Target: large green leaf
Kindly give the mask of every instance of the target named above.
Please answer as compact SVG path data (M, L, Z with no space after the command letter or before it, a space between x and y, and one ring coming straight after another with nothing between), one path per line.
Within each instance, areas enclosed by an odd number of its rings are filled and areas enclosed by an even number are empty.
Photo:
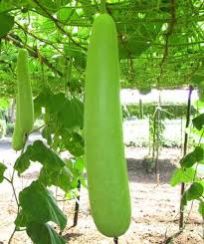
M52 1L48 0L38 0L34 1L31 1L29 7L31 8L35 8L39 14L44 15L42 16L48 17L48 12L50 16L51 15L56 12L62 7L69 3L72 0L56 0Z
M197 162L196 157L196 155L192 152L186 155L186 156L182 158L180 162L181 166L187 168L191 167Z
M28 150L31 147L29 146L26 152L19 156L16 161L14 167L17 171L19 175L29 168L30 164L30 162Z
M70 182L73 176L69 169L70 168L67 168L63 160L53 151L43 144L43 142L38 140L33 143L33 145L29 145L27 149L17 160L14 167L18 172L20 174L24 172L30 165L31 160L32 161L41 163L43 166L40 173L39 179L44 185L49 186L53 185L58 186L65 191L68 191L70 188Z
M204 124L204 113L202 114L201 114L195 118L193 120L193 125L194 125L196 129L201 130L203 128Z
M34 223L30 223L27 227L27 233L35 244L65 244L65 240L57 234L55 230L49 225L48 224Z
M61 99L65 102L60 103L58 102L58 107L61 103L60 109L59 107L57 112L56 110L53 109L53 113L55 111L56 115L55 119L58 121L63 128L70 128L77 127L82 128L83 120L83 106L82 102L75 98L68 100L63 97L65 96L61 94L62 98ZM59 97L53 97L54 101L58 101L58 98Z
M51 149L44 145L42 141L38 140L33 143L33 144L27 151L30 158L30 160L39 162L45 167L48 169L55 170L61 169L65 164L63 160L53 151Z
M68 192L71 188L71 183L73 176L68 167L66 166L65 166L56 171L54 170L49 170L49 168L43 167L40 173L39 180L41 182L47 186L49 186L54 185L59 187L66 192Z
M35 223L46 223L49 221L51 221L55 223L60 226L61 229L64 229L66 225L67 221L66 217L63 213L59 208L51 192L47 190L45 186L38 181L34 181L29 187L24 188L24 190L20 192L19 197L19 201L25 217L30 223L34 222Z
M0 163L0 184L4 179L4 173L7 167L2 163Z
M74 189L75 189L79 186L78 185L79 180L83 186L86 187L87 187L87 185L85 179L83 175L85 168L84 160L81 158L77 158L79 159L72 159L67 161L66 164L68 168L69 168L73 175L74 176L71 183L71 187Z
M0 98L0 108L3 109L8 109L9 105L9 100L4 98Z
M77 98L67 99L63 93L53 94L50 90L46 88L42 92L35 100L35 107L38 112L36 113L39 115L42 107L45 107L46 111L48 117L52 118L52 122L54 122L56 126L61 128L65 130L66 129L72 129L76 127L82 128L83 124L83 103L78 99Z
M84 141L81 135L75 132L71 133L68 131L63 131L62 129L61 134L61 136L63 144L66 150L67 150L74 156L78 157L83 155L84 153Z
M198 199L203 195L204 189L202 184L198 182L193 182L190 187L186 192L186 197L188 201L196 199Z
M0 16L0 24L1 22L0 29L0 38L4 37L12 28L14 25L14 17L6 13L1 13Z
M21 209L18 214L16 218L14 223L15 223L17 230L20 230L21 227L26 227L29 222L29 219L27 219L28 217L25 213L24 215L24 211Z
M181 166L187 168L191 167L196 163L202 162L202 161L204 158L204 151L202 147L198 146L196 147L195 147L194 151L193 151L182 158L180 162Z
M199 205L199 209L198 210L202 217L204 218L204 201L200 201Z
M81 134L81 130L83 126L83 103L78 99L74 97L71 99L67 99L63 93L53 94L49 89L45 89L35 100L35 106L38 112L36 113L40 114L41 108L45 106L46 113L44 119L47 125L44 129L42 135L47 141L47 142L53 149L67 150L74 156L78 157L84 154L84 142Z
M13 0L1 0L0 3L0 13L4 13L9 11L13 9L14 7L15 9L14 2Z
M171 178L170 183L173 186L175 186L183 182L183 183L187 183L192 182L195 176L195 172L196 173L194 169L192 168L178 168L180 169L176 169L173 174Z
M36 161L41 163L47 170L55 171L60 169L65 166L65 165L62 159L55 153L50 149L44 145L42 141L37 140L37 141L34 142L33 145L29 145L27 149L17 160L14 167L18 172L19 174L23 172L28 168L30 164L30 160L36 162Z
M131 59L139 57L143 53L152 45L160 31L163 23L161 22L153 22L145 21L155 17L159 13L156 11L148 12L144 13L146 14L140 13L135 14L134 11L130 11L127 9L122 10L116 9L113 13L115 19L119 22L117 25L117 29L119 33L119 43L120 59ZM140 7L137 1L138 6L134 7ZM148 2L147 5L148 8Z

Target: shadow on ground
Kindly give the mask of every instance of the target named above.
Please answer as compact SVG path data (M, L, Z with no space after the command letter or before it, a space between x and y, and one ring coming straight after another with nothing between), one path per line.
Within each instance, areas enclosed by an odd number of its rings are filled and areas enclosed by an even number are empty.
M146 159L140 159L128 158L127 161L128 171L129 175L129 179L131 182L146 183L157 183L157 179L154 166L152 167ZM169 183L169 182L174 171L177 167L176 164L171 161L173 160L167 159L163 159L158 161L159 173L159 177L160 183Z

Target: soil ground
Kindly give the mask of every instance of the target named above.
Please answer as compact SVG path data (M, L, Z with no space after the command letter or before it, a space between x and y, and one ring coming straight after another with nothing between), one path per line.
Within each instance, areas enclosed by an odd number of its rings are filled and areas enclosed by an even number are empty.
M160 168L160 184L156 185L155 175L152 173L147 173L145 169L145 163L144 158L148 153L148 149L142 148L126 148L126 155L127 159L132 203L132 218L131 225L127 233L118 239L120 244L146 244L163 243L186 244L199 244L204 243L202 236L203 231L202 224L202 219L197 212L197 207L196 203L194 204L185 229L182 233L170 241L166 242L167 238L173 236L178 230L179 194L180 190L179 186L174 188L169 185L169 180L173 171L178 163L179 158L181 154L180 149L163 149L161 153L159 162ZM72 229L74 207L75 201L73 200L65 202L61 205L68 218L68 225L63 234L69 244L112 244L113 240L102 235L97 231L90 214L87 192L87 189L81 189L81 196L78 225ZM5 181L0 187L0 243L7 244L14 227L13 222L15 218L16 210L14 198L10 187ZM4 161L8 166L12 166L17 156L10 148L10 140L0 141L0 161ZM35 178L39 167L34 166L22 179L16 179L16 185L19 190ZM15 233L12 243L18 244L31 243L27 236L24 232ZM186 217L188 214L190 205L186 211Z

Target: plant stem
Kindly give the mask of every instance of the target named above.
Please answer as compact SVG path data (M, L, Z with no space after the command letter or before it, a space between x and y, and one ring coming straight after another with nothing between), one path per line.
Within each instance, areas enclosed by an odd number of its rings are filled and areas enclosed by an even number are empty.
M118 241L118 237L114 237L114 241L113 239L114 243L114 244L118 244L119 242Z
M78 181L78 186L77 184L78 193L77 200L75 204L74 218L73 223L73 227L77 226L78 221L79 209L80 194L81 185L81 181L79 179Z
M157 110L156 117L156 129L157 127L156 136L156 149L155 166L155 170L157 185L159 185L160 181L159 163L159 158L161 142L161 131L162 133L161 128L161 97L159 92L159 101L158 106L159 106Z
M11 179L9 179L6 177L3 178L8 181L11 185L13 192L17 207L17 217L19 214L20 206L17 195L16 190L14 184L15 168L13 168L13 170L12 174ZM8 244L11 244L11 242L15 233L17 229L16 230L16 225L9 239ZM28 139L28 135L27 134L25 135L26 139L24 145L21 151L21 155L22 155L25 149L26 143Z
M32 130L30 134L37 132L41 129L45 127L47 125L44 124L39 127Z
M142 99L140 97L139 102L140 115L140 119L143 119L143 106Z
M107 13L106 4L106 0L101 0L101 13Z
M16 231L16 226L12 233L9 239L8 244L11 244L11 242Z
M17 206L17 215L19 214L19 210L20 208L18 199L16 191L14 185L14 181L13 183L14 179L15 170L14 168L12 174L11 179L9 179L6 177L3 178L11 185L14 196ZM16 227L15 227L9 239L8 244L11 244L11 242L16 231Z
M183 229L184 223L184 207L182 203L182 197L184 193L185 189L185 183L181 183L181 191L180 210L179 227L179 229ZM187 107L186 120L186 124L185 128L187 129L189 127L190 119L191 102L191 97L193 89L193 88L190 84L189 88L188 103ZM184 146L183 152L183 156L185 156L187 152L188 139L188 135L187 131L185 131Z

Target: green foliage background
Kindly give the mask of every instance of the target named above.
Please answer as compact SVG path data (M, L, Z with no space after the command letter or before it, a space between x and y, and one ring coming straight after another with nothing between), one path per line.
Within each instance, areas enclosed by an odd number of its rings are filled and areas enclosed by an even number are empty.
M1 0L0 5L0 30L1 44L0 67L1 96L13 96L15 91L15 70L18 47L24 47L28 49L30 56L30 64L31 76L35 94L38 94L42 86L48 84L56 91L80 94L83 90L86 60L86 52L92 23L94 18L100 11L100 1L94 0L57 0L53 1L43 0ZM204 46L203 30L204 18L204 10L203 1L193 0L168 1L164 0L109 0L106 5L108 11L113 17L117 25L121 64L121 78L122 86L138 88L142 91L147 91L152 87L164 88L168 87L172 88L184 86L190 83L199 84L204 80L203 62Z

